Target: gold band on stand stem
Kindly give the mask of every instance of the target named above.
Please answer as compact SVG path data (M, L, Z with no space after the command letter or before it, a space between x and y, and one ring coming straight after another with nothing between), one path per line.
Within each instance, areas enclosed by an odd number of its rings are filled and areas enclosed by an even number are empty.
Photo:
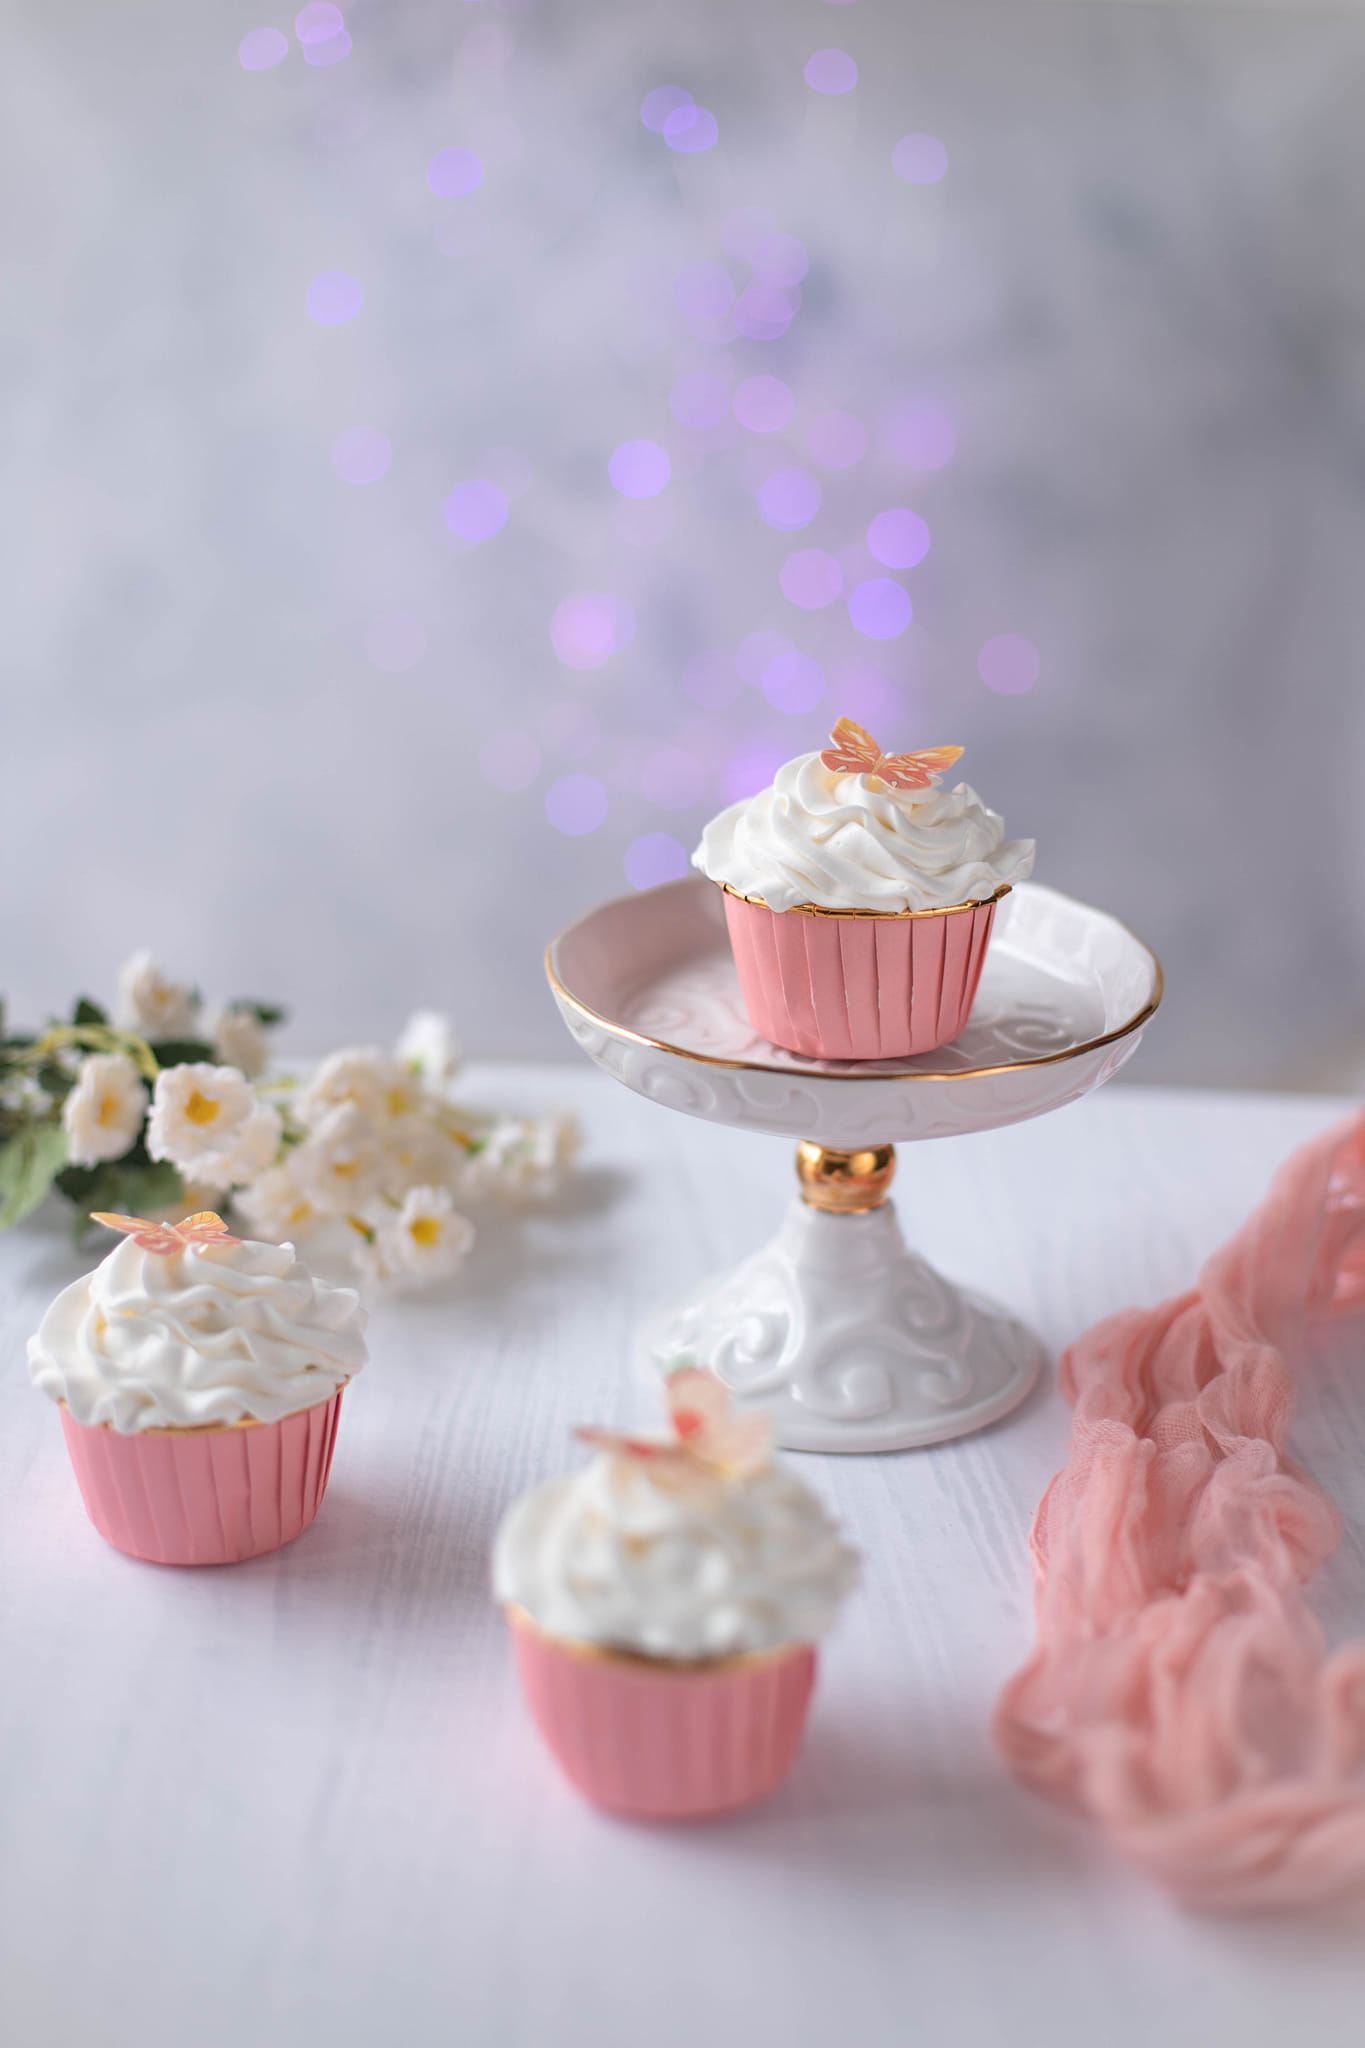
M811 1141L800 1141L796 1153L796 1171L804 1203L825 1213L864 1214L885 1204L896 1167L895 1147L891 1143L851 1150L827 1147Z

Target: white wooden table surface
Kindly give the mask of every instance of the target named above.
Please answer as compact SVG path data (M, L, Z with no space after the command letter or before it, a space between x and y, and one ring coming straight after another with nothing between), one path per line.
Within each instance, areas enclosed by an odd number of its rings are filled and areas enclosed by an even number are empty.
M1357 1925L1201 1921L1175 1909L1079 1826L1012 1785L987 1744L990 1703L1028 1641L1027 1521L1066 1444L1068 1416L1050 1381L1014 1419L957 1445L878 1458L800 1460L866 1554L866 1581L828 1645L805 1752L786 1788L750 1815L677 1831L601 1818L560 1782L521 1710L486 1576L494 1524L519 1491L572 1462L571 1424L655 1413L628 1362L632 1322L660 1297L741 1253L775 1225L791 1188L790 1147L677 1117L570 1066L481 1070L473 1091L531 1107L572 1102L588 1131L584 1180L554 1212L486 1229L478 1259L443 1297L382 1304L372 1319L372 1364L347 1394L331 1487L317 1526L290 1549L240 1567L194 1573L137 1564L109 1550L85 1522L52 1407L28 1385L23 1344L49 1296L80 1268L55 1214L0 1239L0 2039L22 2048L275 2048L593 2043L594 2048L933 2044L932 2048L1361 2042L1365 1943ZM949 1272L1002 1296L1056 1348L1105 1311L1177 1290L1259 1195L1277 1161L1349 1104L1115 1088L1048 1119L987 1136L902 1148L898 1208L914 1241ZM1365 1364L1361 1332L1314 1376L1296 1443L1353 1520L1322 1589L1333 1633L1365 1632Z

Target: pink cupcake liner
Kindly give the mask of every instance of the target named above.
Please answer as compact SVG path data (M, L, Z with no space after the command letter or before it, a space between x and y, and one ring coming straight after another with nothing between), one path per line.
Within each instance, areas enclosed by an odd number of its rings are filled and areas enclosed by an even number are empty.
M343 1387L326 1400L275 1422L121 1433L108 1426L83 1426L62 1406L62 1426L86 1512L97 1531L116 1549L143 1560L170 1565L218 1565L241 1561L273 1550L297 1538L313 1522L324 1494L331 1465Z
M816 1652L809 1644L690 1668L545 1636L524 1614L509 1612L520 1680L528 1706L547 1745L570 1781L594 1804L625 1815L660 1820L699 1818L745 1806L771 1793L788 1773L799 1749L816 1674Z
M966 1025L976 993L995 916L995 901L915 915L778 912L724 890L725 913L745 1007L754 1029L774 1044L809 1057L832 1059L898 1058L929 1051L954 1039Z

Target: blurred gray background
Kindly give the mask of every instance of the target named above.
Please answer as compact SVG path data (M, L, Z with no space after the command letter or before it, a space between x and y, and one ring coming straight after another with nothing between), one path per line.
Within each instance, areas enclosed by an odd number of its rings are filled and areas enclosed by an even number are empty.
M140 944L214 995L283 995L296 1048L389 1037L417 1002L449 1008L475 1050L566 1056L541 975L545 937L591 903L676 867L707 816L854 710L890 746L963 743L967 779L1039 848L1037 875L1125 917L1164 957L1169 1003L1138 1064L1148 1080L1350 1086L1365 1042L1365 16L1357 6L921 0L385 0L296 14L206 0L7 1L3 22L4 714L0 984L18 1021L110 989L119 960ZM910 593L914 620L891 638L858 631L846 594L882 577ZM928 523L929 552L907 568L872 559L868 525L899 508ZM783 563L809 549L837 560L843 594L817 609L783 595ZM981 680L981 649L1005 635L1037 649L1037 681L1008 695ZM668 454L668 485L639 499L612 484L613 451L644 439ZM715 118L662 135L641 120L645 96L671 85ZM808 60L833 49L858 67L851 90L813 88ZM764 523L768 477L796 470L775 499L815 513L790 531ZM743 421L773 386L787 387L791 417L761 432Z

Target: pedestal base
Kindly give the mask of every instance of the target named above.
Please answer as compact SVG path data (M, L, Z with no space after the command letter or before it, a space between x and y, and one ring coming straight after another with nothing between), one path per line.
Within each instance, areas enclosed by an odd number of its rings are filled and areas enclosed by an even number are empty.
M731 1389L742 1408L761 1408L772 1416L777 1444L786 1449L832 1452L887 1451L944 1442L997 1420L1026 1398L1044 1358L1039 1341L1000 1307L945 1280L906 1248L890 1201L861 1211L815 1206L798 1197L775 1240L728 1275L704 1284L647 1319L639 1340L648 1367L663 1375L685 1359L709 1368Z

